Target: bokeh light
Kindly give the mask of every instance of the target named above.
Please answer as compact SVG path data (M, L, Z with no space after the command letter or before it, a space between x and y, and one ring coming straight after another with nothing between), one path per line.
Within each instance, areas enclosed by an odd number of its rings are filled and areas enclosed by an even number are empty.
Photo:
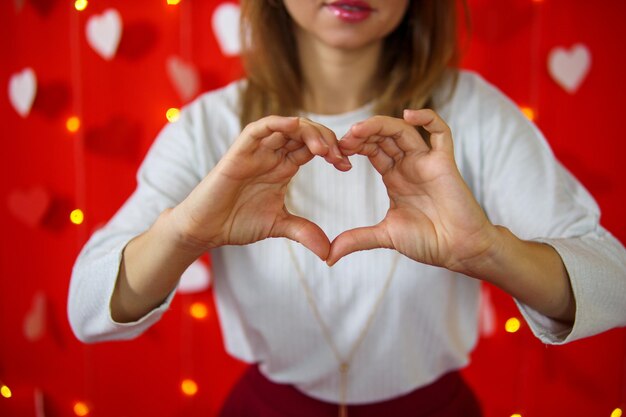
M67 119L66 123L66 127L69 132L73 133L77 132L80 128L80 119L76 116L72 116Z
M536 116L534 109L530 107L525 106L521 106L523 107L520 107L521 112L526 116L529 120L534 121Z
M81 401L78 401L74 403L73 410L75 415L81 417L87 416L90 412L89 408L86 403Z
M510 333L514 333L518 331L520 329L521 325L521 324L520 320L514 317L509 319L508 319L505 324L505 330Z
M188 396L192 396L196 394L198 390L198 386L197 386L196 382L190 379L184 379L181 384L181 390L184 394Z
M167 120L171 123L175 122L179 119L180 115L180 110L177 108L171 108L166 111L166 116Z
M205 319L208 315L208 308L205 303L199 302L194 302L189 308L189 312L191 316L197 319Z
M5 398L10 398L12 397L12 393L9 387L5 385L2 385L0 388L0 395Z
M74 224L79 225L83 223L84 219L84 214L82 210L80 209L74 209L70 214L70 221Z
M86 0L76 0L74 4L75 9L79 11L81 11L85 10L88 4L88 1Z

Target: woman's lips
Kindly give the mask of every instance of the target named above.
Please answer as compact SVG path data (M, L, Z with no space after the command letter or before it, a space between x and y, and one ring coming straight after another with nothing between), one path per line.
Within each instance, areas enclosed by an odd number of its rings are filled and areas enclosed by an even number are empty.
M359 0L339 0L331 3L327 3L325 6L337 17L345 22L354 23L360 22L368 18L374 10L367 2Z

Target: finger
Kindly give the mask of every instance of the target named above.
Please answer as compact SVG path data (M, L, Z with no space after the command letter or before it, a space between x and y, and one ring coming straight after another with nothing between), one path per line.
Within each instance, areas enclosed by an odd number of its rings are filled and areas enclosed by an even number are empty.
M449 127L441 117L435 112L429 109L414 110L406 109L403 114L404 120L414 126L420 126L430 133L430 141L431 145L434 150L440 150L449 152L453 152L453 143L451 131Z
M302 146L287 153L287 157L296 165L301 166L309 162L314 156L306 146L303 143Z
M310 250L322 260L326 260L330 250L330 242L328 238L321 228L314 223L304 218L287 213L287 216L282 220L277 222L274 226L271 232L271 237L285 237L301 244Z
M327 153L323 155L326 161L334 165L338 170L346 171L350 169L351 165L348 157L343 154L339 148L338 141L334 132L325 126L302 117L300 120L301 125L308 125L312 128L319 134L319 139L324 147L327 149Z
M330 247L330 252L326 261L330 267L343 257L357 251L368 250L378 248L393 248L393 244L379 225L357 228L343 232L335 238Z
M299 119L292 117L272 116L268 116L249 124L243 129L241 137L248 139L243 142L250 142L263 139L275 132L288 133L294 132L299 126Z
M277 150L285 146L290 141L283 133L279 132L273 132L268 136L260 140L261 145L269 148L273 150Z
M323 125L306 118L301 118L300 123L304 125L309 125L315 128L320 133L321 139L329 148L329 154L336 158L338 160L343 158L343 154L339 151L338 142L336 136L332 130Z
M382 149L379 143L372 142L368 142L363 139L357 139L357 141L350 141L353 143L345 145L353 147L350 149L344 149L344 140L340 141L340 146L346 155L352 155L357 154L367 156L374 168L382 175L386 173L388 169L394 165L394 159L385 152Z
M295 140L299 140L303 142L311 152L312 154L324 157L329 154L330 148L322 136L318 129L314 127L309 123L301 122L299 128L294 132L290 133L289 137Z
M378 143L382 151L396 162L401 161L405 155L405 153L398 145L396 141L391 138L387 137L383 137Z
M375 116L352 126L349 133L353 137L364 138L388 137L393 139L399 148L406 152L417 151L427 152L429 149L427 144L413 126L401 119L385 116Z

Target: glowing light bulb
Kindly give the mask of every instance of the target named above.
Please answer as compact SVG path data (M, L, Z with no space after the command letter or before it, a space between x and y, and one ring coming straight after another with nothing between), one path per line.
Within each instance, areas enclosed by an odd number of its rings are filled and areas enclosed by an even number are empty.
M69 132L74 133L78 131L80 127L80 119L76 116L72 116L67 119L66 123L66 127Z
M535 120L535 112L533 108L525 106L521 106L523 107L520 107L521 112L530 120L533 121Z
M177 108L171 108L166 111L166 116L167 120L171 123L175 122L179 119L180 115L180 110Z
M509 319L508 319L505 324L505 330L510 333L514 333L518 331L520 329L521 325L520 321L516 318L514 317Z
M79 225L83 223L84 219L84 215L83 211L79 209L74 209L70 214L70 221L74 224Z
M88 4L88 1L86 0L76 0L74 4L74 6L77 11L81 11L85 10Z
M195 302L190 306L189 310L189 314L196 319L203 319L207 317L208 315L208 309L206 305L204 303L200 302Z
M73 410L76 416L83 417L88 415L90 411L90 410L86 403L81 401L78 401L74 403Z
M622 417L622 410L620 408L616 408L611 414L611 417Z
M12 393L9 387L3 384L0 388L0 395L2 395L2 397L7 398L7 399L12 397Z
M198 389L196 382L190 379L184 379L181 384L181 390L185 395L189 396L193 396L197 393Z
M167 0L167 4L170 5L177 5L179 4L181 0Z
M520 414L512 414L511 417L522 417L522 415Z

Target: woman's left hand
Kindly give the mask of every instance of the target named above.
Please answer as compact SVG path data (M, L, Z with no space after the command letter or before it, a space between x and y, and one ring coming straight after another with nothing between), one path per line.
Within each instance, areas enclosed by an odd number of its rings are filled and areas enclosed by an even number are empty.
M419 262L442 267L471 275L471 271L481 263L491 251L497 250L498 238L496 227L491 224L464 181L455 163L452 138L449 126L432 110L405 110L404 120L385 116L375 116L353 126L339 143L340 148L346 156L358 154L367 156L376 170L381 174L390 199L390 207L384 219L376 225L349 230L342 233L333 241L327 263L331 266L344 256L356 251L377 248L387 248L394 249ZM415 126L422 126L430 135L430 147L418 132Z

